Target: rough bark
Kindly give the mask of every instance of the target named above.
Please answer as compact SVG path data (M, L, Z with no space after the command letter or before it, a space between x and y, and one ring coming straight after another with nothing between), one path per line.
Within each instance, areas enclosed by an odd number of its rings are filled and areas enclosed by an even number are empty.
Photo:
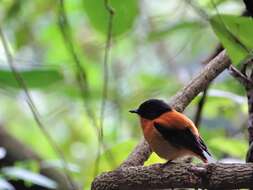
M13 164L18 161L33 160L38 161L39 165L43 159L36 153L23 144L7 132L4 128L0 126L0 147L1 147L5 148L7 152L6 156L2 159L0 161L0 166L14 165ZM41 167L40 169L40 173L55 181L58 185L58 190L68 190L68 184L65 175L57 170L58 169L50 168L45 168ZM19 188L16 188L20 190L25 189L29 189L23 185L25 184L18 181L12 181L13 185ZM32 186L31 189L42 189L41 187L37 186Z
M101 174L100 179L95 181L92 185L92 189L115 190L122 190L159 189L165 189L169 187L174 188L196 188L219 189L231 189L246 188L253 187L253 182L252 178L253 174L253 164L227 164L221 163L205 165L195 165L183 163L171 164L166 165L160 164L156 164L146 167L142 166L123 168L119 169L115 171Z

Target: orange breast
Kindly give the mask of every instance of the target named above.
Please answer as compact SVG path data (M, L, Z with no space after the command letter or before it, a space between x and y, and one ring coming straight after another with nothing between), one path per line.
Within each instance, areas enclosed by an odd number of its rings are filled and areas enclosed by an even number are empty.
M179 157L181 157L187 154L191 154L186 150L177 148L173 146L161 136L161 135L156 129L153 125L153 121L150 121L145 119L141 119L141 124L143 132L145 138L149 144L152 150L159 156L167 160L173 160Z
M182 114L178 112L174 111L172 112L168 112L164 114L157 119L153 120L153 121L142 118L141 119L141 125L143 132L145 138L149 144L152 150L158 154L161 157L168 160L173 160L179 157L181 157L187 155L192 155L193 153L185 149L175 147L162 137L162 136L157 130L154 126L154 122L157 122L167 127L175 127L183 129L183 128L188 127L191 129L194 134L198 135L198 132L195 126L192 121Z

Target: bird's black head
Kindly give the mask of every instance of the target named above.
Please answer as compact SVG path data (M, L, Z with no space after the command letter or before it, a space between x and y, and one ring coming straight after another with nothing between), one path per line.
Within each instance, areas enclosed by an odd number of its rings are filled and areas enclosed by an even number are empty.
M155 99L151 99L144 102L140 105L138 109L134 110L130 110L131 113L135 113L142 117L146 119L152 120L158 117L162 114L166 112L168 112L172 110L172 109L168 104L161 100Z

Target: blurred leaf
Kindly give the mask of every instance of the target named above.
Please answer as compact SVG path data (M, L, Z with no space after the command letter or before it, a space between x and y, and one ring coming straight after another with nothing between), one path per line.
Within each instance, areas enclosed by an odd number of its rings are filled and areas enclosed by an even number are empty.
M233 77L229 77L227 78L221 82L218 82L213 84L213 88L226 91L231 92L238 95L243 96L245 96L245 89L242 84L237 81L235 82L234 78Z
M109 150L105 151L100 157L101 161L101 165L100 165L103 169L102 171L114 169L111 167L113 163L114 167L116 167L125 159L127 158L128 154L132 151L134 147L137 143L135 140L129 140L118 144L114 146ZM109 155L113 155L114 156L114 160L111 160L111 163L108 163L108 158L111 156ZM116 162L114 164L112 161Z
M48 161L43 161L41 165L44 168L49 168L53 167L61 169L65 169L65 164L64 166L61 160L46 160ZM67 163L67 169L72 172L80 172L80 169L78 165L71 163Z
M226 91L215 89L210 89L208 92L208 96L210 96L224 98L231 99L229 100L233 101L238 104L242 104L247 102L247 101L246 97L242 96L240 96L236 94Z
M19 48L31 42L32 37L33 39L31 29L29 24L25 22L21 24L20 24L16 30L15 31L15 36L16 44L17 48Z
M196 30L200 29L204 27L204 24L200 22L194 21L186 21L182 22L179 22L173 25L166 27L166 28L155 31L152 31L149 35L148 39L152 41L157 40L158 40L172 34L177 32L179 31L192 30Z
M214 9L215 9L220 5L228 1L229 0L198 0L198 3L203 6L207 8Z
M29 88L42 88L47 87L50 85L63 80L63 75L56 69L34 68L30 67L32 68L24 69L17 69L19 73L20 73L28 87ZM0 67L0 86L5 86L9 87L20 88L11 70L5 67Z
M253 20L250 18L236 16L228 15L217 15L212 17L210 21L213 28L213 29L223 45L227 50L229 56L234 64L237 64L244 60L248 56L250 51L252 51L253 47Z
M19 168L23 168L30 171L37 173L39 172L40 168L40 164L35 160L22 160L24 161L19 161L15 162L15 167Z
M15 178L24 180L25 181L31 182L34 184L47 188L51 189L55 189L57 187L57 183L54 181L40 174L34 173L30 171L23 169L15 167L6 167L2 169L3 174L11 178Z
M11 184L6 180L0 177L0 189L3 190L15 190L15 188L11 185L13 184Z
M16 17L19 13L21 9L21 4L22 4L20 0L14 0L10 7L9 8L5 16L5 20L8 21L10 19L12 19Z
M242 158L244 158L247 151L247 146L248 146L246 141L242 141L237 139L229 139L225 137L215 137L217 138L210 139L208 144L212 149L218 157L225 153L235 157Z
M117 0L109 0L109 3L114 10L115 12L113 20L113 35L119 35L131 29L134 23L135 19L138 14L138 1L134 0L121 1ZM90 22L95 29L105 34L107 33L109 14L105 7L105 1L103 0L85 0L84 2L83 0L85 10Z

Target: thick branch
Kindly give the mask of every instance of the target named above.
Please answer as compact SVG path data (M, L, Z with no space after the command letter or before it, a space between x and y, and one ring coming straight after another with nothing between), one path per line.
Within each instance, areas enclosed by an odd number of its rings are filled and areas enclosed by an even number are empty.
M220 53L206 65L200 73L195 77L179 92L174 96L170 102L171 106L172 106L179 111L182 112L189 103L202 91L206 88L211 81L215 78L224 70L228 67L229 67L230 63L228 56L226 54L225 50L224 50ZM136 146L136 147L126 160L121 166L125 167L128 166L133 166L142 165L147 159L150 156L151 152L150 148L147 143L143 140Z
M201 165L196 166L190 164L180 163L163 166L163 164L157 164L146 167L142 166L134 167L124 168L111 172L104 173L100 176L100 180L96 180L92 185L92 189L96 190L100 189L107 190L127 190L154 189L177 188L190 188L225 189L233 189L246 188L253 187L253 182L252 178L253 174L253 164L227 164L221 163L217 164Z

